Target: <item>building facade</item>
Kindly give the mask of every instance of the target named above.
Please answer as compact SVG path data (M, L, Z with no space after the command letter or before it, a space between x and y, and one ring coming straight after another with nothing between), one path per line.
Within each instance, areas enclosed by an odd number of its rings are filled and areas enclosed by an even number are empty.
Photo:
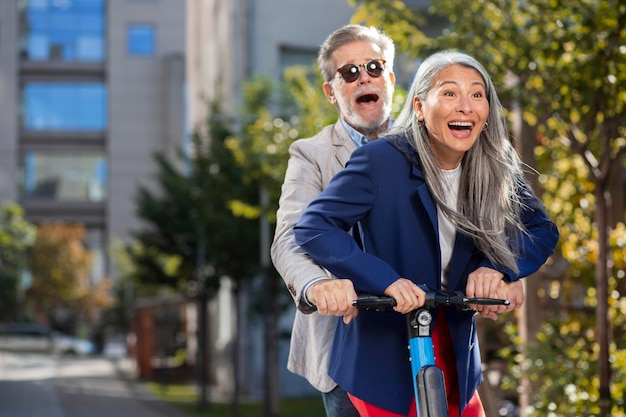
M183 143L192 130L201 127L207 114L206 100L220 99L226 111L236 113L243 81L256 72L279 78L286 67L293 64L312 64L319 46L330 32L349 21L352 12L347 3L330 0L315 2L279 0L17 0L0 2L0 195L0 203L17 200L25 209L28 220L35 222L58 221L84 224L88 231L88 245L98 259L94 280L106 274L115 279L115 267L106 259L107 247L117 241L128 241L131 232L141 227L135 213L134 196L139 185L149 186L155 171L153 151L171 151Z
M87 247L96 256L91 280L95 283L107 275L116 280L115 266L108 257L108 248L117 241L128 242L132 232L142 227L135 213L134 197L138 186L151 187L156 168L152 155L156 151L173 152L176 147L183 145L193 130L201 127L207 115L206 101L220 99L225 111L236 114L244 81L256 72L280 79L284 68L293 64L310 65L314 60L319 46L330 32L349 22L352 12L346 1L259 0L9 0L0 2L0 168L0 204L15 200L25 208L27 219L38 224L49 221L83 224L87 230ZM262 392L260 348L250 352L250 394ZM281 381L283 395L298 395L307 391L307 383L283 369ZM228 346L233 325L232 312L216 320L216 346ZM287 342L282 345L281 362L286 363ZM217 303L229 304L221 294ZM250 341L261 336L252 334Z
M88 232L88 247L96 256L92 279L96 281L113 272L106 257L107 246L117 239L128 240L129 232L140 227L136 219L133 198L137 185L149 183L154 167L152 151L165 149L179 143L184 133L184 108L185 10L178 1L77 0L29 0L0 2L0 48L3 57L0 66L0 102L3 110L0 122L0 202L17 201L25 208L28 219L33 222L56 221L84 224Z

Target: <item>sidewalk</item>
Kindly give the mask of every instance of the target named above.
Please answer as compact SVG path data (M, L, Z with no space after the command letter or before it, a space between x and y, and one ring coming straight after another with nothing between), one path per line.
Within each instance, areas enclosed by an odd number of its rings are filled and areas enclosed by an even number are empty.
M124 382L135 399L142 401L147 407L156 411L160 415L171 417L188 417L193 416L180 410L161 400L148 388L146 383L138 379L136 375L136 371L134 361L129 358L124 358L120 359L111 359L112 362L120 379ZM138 415L134 417L153 417L153 415L142 416Z

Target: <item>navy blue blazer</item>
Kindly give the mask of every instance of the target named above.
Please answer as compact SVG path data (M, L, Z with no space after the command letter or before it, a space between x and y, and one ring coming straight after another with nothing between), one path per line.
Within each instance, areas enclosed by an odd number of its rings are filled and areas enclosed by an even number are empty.
M418 163L414 165L399 148L398 143L407 151L408 145L401 139L396 143L389 139L382 138L356 150L345 168L336 175L328 186L309 206L294 229L296 242L316 261L338 277L351 279L358 291L382 294L389 285L402 276L434 289L441 289L441 260L436 206L428 189ZM407 346L407 331L404 315L392 311L380 312L362 310L347 326L339 319L328 374L345 390L365 401L394 412L407 415L413 396L413 388ZM525 190L526 208L523 213L523 220L530 233L524 238L522 255L518 261L519 273L494 266L465 235L457 233L448 276L448 289L465 291L468 274L482 265L504 272L508 280L516 280L535 272L553 252L558 238L557 228L540 208L541 204L529 190ZM461 409L465 407L482 380L481 363L473 313L450 309L446 314L457 361ZM361 225L363 234L363 251L349 232L358 221Z

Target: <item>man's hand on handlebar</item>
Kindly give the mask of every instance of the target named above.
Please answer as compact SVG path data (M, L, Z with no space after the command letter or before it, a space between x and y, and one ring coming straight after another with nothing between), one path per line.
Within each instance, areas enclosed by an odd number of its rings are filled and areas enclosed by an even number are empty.
M306 299L317 307L318 314L336 316L343 316L344 323L348 324L352 319L358 315L358 309L352 305L352 301L358 298L351 280L345 279L322 279L312 284L307 288L306 295Z
M482 317L497 320L498 314L519 309L524 304L524 294L523 283L520 281L508 282L504 281L502 273L484 266L469 274L466 290L467 297L484 297L506 299L510 301L510 305L488 306L484 306L478 305L473 307Z
M392 308L396 311L405 314L424 305L426 292L411 281L405 278L399 278L385 289L384 294L393 298L396 300L396 305Z

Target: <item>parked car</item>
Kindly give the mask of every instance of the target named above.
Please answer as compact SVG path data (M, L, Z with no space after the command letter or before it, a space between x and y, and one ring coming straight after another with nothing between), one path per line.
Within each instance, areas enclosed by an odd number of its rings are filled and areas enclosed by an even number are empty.
M126 341L124 338L114 338L116 339L108 340L105 344L102 353L104 357L113 359L117 359L126 358L128 355L128 349Z
M46 325L35 323L8 322L6 323L0 323L0 350L27 352L44 352L48 353L52 351L53 345L52 335L50 330Z
M96 352L95 344L89 340L56 332L52 333L53 349L54 352L62 355L85 356L93 354Z

